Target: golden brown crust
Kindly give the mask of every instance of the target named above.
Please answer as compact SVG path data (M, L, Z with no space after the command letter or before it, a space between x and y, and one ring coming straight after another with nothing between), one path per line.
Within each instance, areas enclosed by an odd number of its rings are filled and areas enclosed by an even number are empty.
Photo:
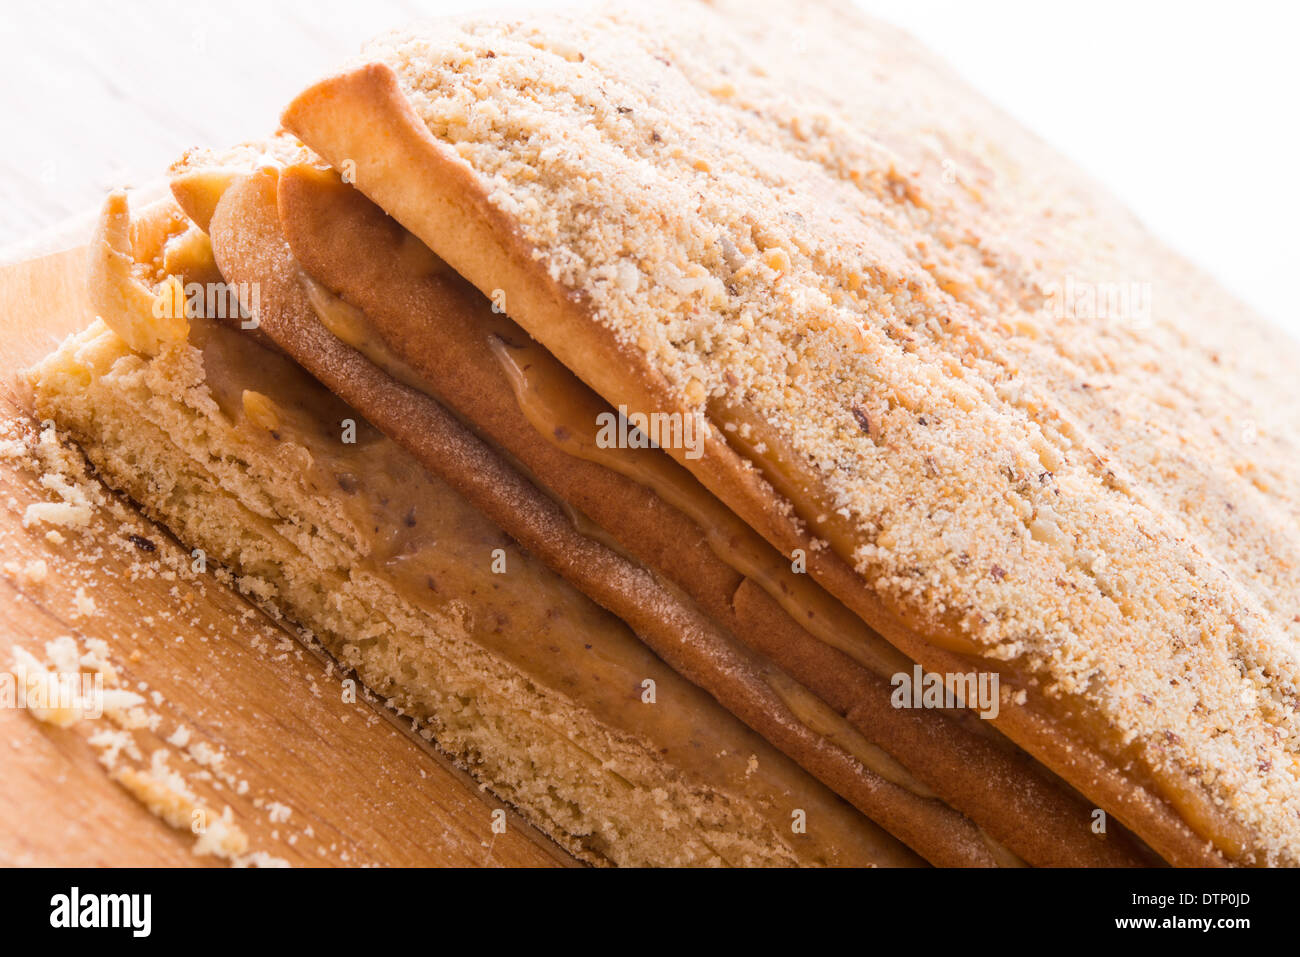
M374 62L319 83L298 97L284 113L283 123L334 166L353 165L356 186L423 240L487 296L503 289L512 316L607 400L645 411L684 412L680 396L643 354L618 339L610 327L597 321L581 295L559 285L507 215L492 204L475 172L449 146L434 139L405 96L391 67ZM678 459L749 524L782 551L806 550L812 576L871 626L931 672L968 671L969 662L941 647L953 634L935 634L932 621L911 621L881 600L843 560L819 544L772 486L722 439L715 428L701 460ZM1222 864L1222 857L1176 813L1167 801L1047 715L1049 706L1032 687L1021 685L1027 704L1005 704L997 723L1000 730L1136 832L1170 862L1191 865ZM1219 834L1231 830L1220 818Z

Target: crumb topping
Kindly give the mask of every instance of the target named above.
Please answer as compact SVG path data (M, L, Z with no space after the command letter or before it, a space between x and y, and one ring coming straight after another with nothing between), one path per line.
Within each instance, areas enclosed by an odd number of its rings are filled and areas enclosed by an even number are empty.
M730 398L758 411L814 470L857 533L856 570L887 602L974 641L984 653L1037 675L1047 693L1080 698L1146 762L1201 782L1221 811L1251 829L1266 860L1300 863L1300 493L1295 442L1300 413L1292 382L1300 350L1149 235L1117 201L971 91L906 36L830 3L763 13L729 2L437 23L377 40L364 56L390 64L431 133L456 152L562 285L586 295L600 321L641 351L691 405Z

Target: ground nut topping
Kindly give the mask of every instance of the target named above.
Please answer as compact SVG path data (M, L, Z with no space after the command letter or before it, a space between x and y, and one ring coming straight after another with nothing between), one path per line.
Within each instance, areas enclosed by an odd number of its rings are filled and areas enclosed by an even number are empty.
M829 3L754 12L754 4L652 4L653 10L444 23L382 39L365 56L389 63L429 129L475 172L492 202L514 220L554 279L587 295L600 320L640 350L696 408L715 396L740 397L786 437L858 531L857 571L888 603L961 632L991 656L1038 675L1046 692L1078 695L1149 762L1201 781L1221 811L1250 829L1269 860L1300 864L1300 484L1294 375L1300 350L1151 237L1114 199L962 85L908 38Z

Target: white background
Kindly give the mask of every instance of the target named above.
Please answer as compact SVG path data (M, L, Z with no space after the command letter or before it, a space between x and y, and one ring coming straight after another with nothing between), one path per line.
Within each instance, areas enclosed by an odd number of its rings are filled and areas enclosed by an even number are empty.
M1086 3L1012 0L860 0L865 8L914 32L986 94L1122 196L1154 230L1275 321L1300 334L1300 311L1294 289L1300 270L1300 157L1296 101L1300 88L1300 4L1275 0L1189 3L1172 0L1092 0ZM35 248L50 230L95 207L106 188L149 182L188 145L224 145L266 134L289 97L356 49L367 36L425 13L493 5L472 0L202 0L195 2L56 0L6 0L0 8L0 248Z

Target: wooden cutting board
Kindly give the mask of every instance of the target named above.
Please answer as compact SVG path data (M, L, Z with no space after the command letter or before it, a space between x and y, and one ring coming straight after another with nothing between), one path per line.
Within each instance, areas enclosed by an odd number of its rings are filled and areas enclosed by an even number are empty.
M0 672L12 672L15 645L42 657L44 644L64 636L105 640L125 688L143 694L157 727L130 732L144 762L160 749L208 809L228 808L250 847L293 865L553 865L574 862L516 815L496 802L377 704L348 700L338 670L209 574L191 582L168 575L168 562L187 561L188 552L126 503L98 511L91 537L23 521L28 505L56 498L22 462L0 457ZM222 862L193 852L196 834L165 823L107 774L90 739L108 725L105 718L56 729L19 709L0 707L0 865L189 865ZM19 373L91 320L82 284L84 252L75 249L0 268L0 420L31 422L27 390Z

